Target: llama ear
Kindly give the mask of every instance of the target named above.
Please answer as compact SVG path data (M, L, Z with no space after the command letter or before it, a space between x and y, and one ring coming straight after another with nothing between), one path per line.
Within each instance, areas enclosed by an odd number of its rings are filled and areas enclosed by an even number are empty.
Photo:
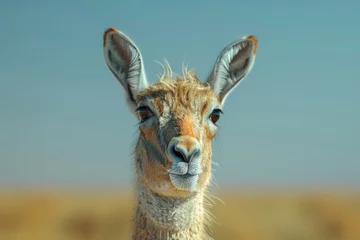
M248 36L240 40L231 44L223 49L216 62L211 74L206 82L210 85L212 89L218 96L222 104L224 103L227 96L251 70L254 64L258 40L253 36Z
M136 111L136 100L138 93L146 88L148 84L146 78L141 54L136 45L124 34L113 28L109 28L104 32L103 47L105 61L110 70L115 76L120 83L125 92L128 106L132 113L136 116L135 109Z

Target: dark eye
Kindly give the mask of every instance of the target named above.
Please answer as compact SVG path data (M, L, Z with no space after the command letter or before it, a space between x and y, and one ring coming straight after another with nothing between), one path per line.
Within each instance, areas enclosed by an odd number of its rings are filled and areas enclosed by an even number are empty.
M140 117L141 121L142 122L146 121L148 119L153 116L153 114L150 109L146 106L143 106L136 109L136 110L138 113Z
M219 120L220 116L220 114L223 112L219 109L214 109L209 118L210 118L210 119L214 124Z

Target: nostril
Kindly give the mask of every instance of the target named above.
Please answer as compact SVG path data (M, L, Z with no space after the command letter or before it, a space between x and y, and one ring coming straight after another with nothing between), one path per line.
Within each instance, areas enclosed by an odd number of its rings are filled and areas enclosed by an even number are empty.
M180 151L177 150L175 146L173 147L173 151L175 155L176 156L181 159L185 162L188 162L188 160L184 154Z
M176 164L182 162L182 166L185 163L189 164L193 161L197 163L200 160L201 156L201 148L199 142L195 138L183 136L184 137L176 137L171 140L168 145L167 149L167 153L170 158Z
M193 160L194 156L198 154L199 150L200 149L197 149L193 151L189 156L189 162L191 162Z

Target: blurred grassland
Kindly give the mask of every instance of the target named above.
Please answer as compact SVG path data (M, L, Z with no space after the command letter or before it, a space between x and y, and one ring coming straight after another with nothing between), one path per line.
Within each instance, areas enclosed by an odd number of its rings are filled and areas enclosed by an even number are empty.
M279 240L360 240L360 192L341 192L321 193L317 192L297 193L269 191L265 192L229 191L215 193L223 201L215 200L214 206L210 210L216 218L217 222L212 225L212 236L216 239ZM132 221L135 199L131 190L96 190L78 191L72 190L34 191L13 191L4 189L0 194L0 240L109 240L130 239Z

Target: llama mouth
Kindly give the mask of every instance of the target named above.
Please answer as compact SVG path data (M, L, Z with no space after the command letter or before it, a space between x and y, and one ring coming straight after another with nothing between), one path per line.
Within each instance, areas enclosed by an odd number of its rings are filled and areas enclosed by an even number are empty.
M191 191L195 189L199 176L199 174L195 174L195 175L187 173L182 175L173 173L170 173L169 175L172 183L175 187L181 190L184 190Z
M185 177L189 177L199 175L203 172L203 167L197 164L191 164L190 166L186 163L181 162L173 166L169 169L167 169L168 174L172 174Z
M188 173L184 174L170 173L170 174L185 178L189 178L192 177L200 175L198 174L192 174Z

